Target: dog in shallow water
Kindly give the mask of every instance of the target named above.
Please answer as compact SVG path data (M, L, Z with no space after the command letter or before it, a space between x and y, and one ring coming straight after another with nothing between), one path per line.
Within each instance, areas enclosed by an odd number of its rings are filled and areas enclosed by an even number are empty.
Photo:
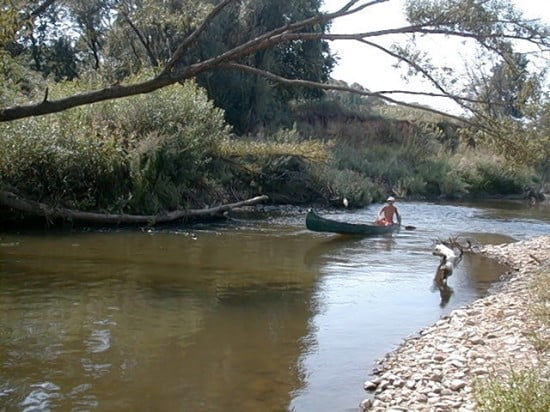
M456 238L452 237L445 241L439 240L439 242L434 248L433 255L439 256L441 259L436 271L436 273L433 284L432 290L439 290L441 298L440 306L445 307L449 301L451 296L454 292L452 288L447 285L447 278L452 275L454 268L458 265L461 260L465 249L470 251L472 247L470 241L468 241L466 246L460 244Z
M452 275L454 269L458 264L462 258L463 252L462 248L459 249L460 251L458 255L454 250L442 243L438 243L434 248L433 255L440 256L441 258L440 262L437 268L436 273L434 280L435 284L442 284L447 282L447 278Z

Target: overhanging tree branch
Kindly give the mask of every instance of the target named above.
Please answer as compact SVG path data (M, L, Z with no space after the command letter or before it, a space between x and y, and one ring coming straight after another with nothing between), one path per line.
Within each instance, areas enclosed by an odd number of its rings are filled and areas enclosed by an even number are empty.
M387 1L388 0L376 0L357 5L361 0L353 0L337 12L319 15L277 28L216 56L190 65L178 71L171 70L179 59L175 56L183 53L186 49L205 29L206 25L202 25L183 41L173 57L160 74L152 79L140 83L112 86L100 90L82 93L57 100L26 105L14 106L0 110L0 122L10 121L29 117L55 113L75 107L107 100L148 93L178 82L194 77L199 74L217 67L221 64L230 61L234 61L251 54L291 40L288 36L291 33L313 25L324 23L335 18L351 14L370 6ZM206 19L208 22L225 7L234 0L226 0L214 9Z
M231 3L240 0L223 0L220 4L216 6L196 29L180 44L167 64L163 70L163 74L168 74L182 57L187 50L199 37L203 33L214 18L227 6Z
M403 106L430 112L436 114L453 119L464 124L469 124L468 120L462 117L449 114L439 110L417 104L402 101L388 97L386 94L395 93L409 93L419 95L424 95L442 97L450 97L445 95L438 95L427 93L399 91L389 91L372 92L349 87L297 79L289 79L266 71L242 64L234 63L226 63L221 66L224 67L234 69L260 76L279 83L291 86L295 86L347 92L365 96L377 97L391 103Z
M242 71L265 78L278 83L290 86L316 88L326 90L332 90L379 98L389 103L405 107L416 109L435 114L457 121L461 125L479 130L494 139L499 139L507 144L507 147L514 148L519 152L523 149L520 144L513 139L500 135L501 130L495 122L495 121L478 110L473 108L470 110L477 116L477 120L454 115L433 108L388 97L387 94L394 94L399 93L438 97L453 98L446 94L399 91L377 91L373 92L369 91L356 89L351 87L329 84L297 79L289 79L266 71L242 64L234 63L224 63L220 67ZM472 99L463 98L466 100L474 101Z
M46 0L36 8L30 12L30 17L33 18L38 16L44 12L49 6L53 4L56 0Z
M471 112L476 109L464 103L473 101L452 94L427 70L405 55L394 52L368 39L395 34L441 35L475 39L487 49L498 52L498 43L493 41L514 40L528 41L541 47L549 47L548 37L543 35L548 31L537 31L523 21L496 19L488 20L489 27L477 33L468 29L458 30L457 21L445 16L427 19L418 24L388 29L348 34L328 34L319 30L306 33L305 29L309 29L336 19L356 13L374 5L386 2L390 0L351 0L335 12L316 15L302 20L283 25L216 55L192 63L182 67L178 65L191 47L195 47L203 34L222 11L240 0L223 0L211 11L197 28L182 41L159 75L145 81L132 84L112 86L99 90L85 92L55 100L4 108L0 110L0 122L8 121L58 112L83 105L150 92L193 77L230 63L234 65L241 63L243 58L264 50L286 43L313 40L356 40L377 48L422 73L443 95L430 94L435 97L449 97ZM43 9L54 3L54 0L46 0L37 9ZM388 95L399 91L387 91L378 95L391 102ZM404 104L412 107L426 109L422 106ZM324 88L317 84L316 88ZM396 100L397 104L405 105ZM435 113L444 114L436 110Z

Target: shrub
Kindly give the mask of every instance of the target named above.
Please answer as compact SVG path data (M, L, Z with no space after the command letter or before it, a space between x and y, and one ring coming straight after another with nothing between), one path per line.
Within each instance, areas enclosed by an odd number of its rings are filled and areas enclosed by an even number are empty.
M62 127L63 122L43 117L0 126L4 141L0 154L0 169L1 183L17 190L30 198L54 204L63 204L69 207L88 209L107 207L114 199L110 196L119 189L126 175L124 155L117 147L112 139L93 140L78 134L74 134L71 127Z
M224 122L222 111L215 108L201 89L189 82L162 89L158 92L81 107L57 114L0 125L0 130L5 142L0 152L0 177L2 185L7 185L33 199L83 209L100 209L155 213L163 210L184 206L199 192L206 191L211 157L220 141L229 137L229 131ZM77 87L73 84L65 84L65 88Z
M382 190L367 177L357 172L348 169L340 170L325 166L314 169L315 178L326 197L326 199L332 203L340 205L343 199L346 198L351 206L356 207L364 206L369 204L383 196Z
M528 370L519 372L512 372L510 378L497 378L486 381L478 381L475 387L475 397L479 412L498 412L502 411L513 412L545 412L550 410L550 380L534 370Z
M505 195L521 193L534 182L535 174L530 168L523 166L512 165L508 163L503 159L498 157L481 154L468 155L469 160L461 159L455 162L455 168L467 185L471 194L500 194Z

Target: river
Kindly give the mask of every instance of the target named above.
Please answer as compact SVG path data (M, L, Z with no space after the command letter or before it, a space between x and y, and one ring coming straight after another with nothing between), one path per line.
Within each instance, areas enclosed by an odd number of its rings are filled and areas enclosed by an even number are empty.
M431 253L434 239L459 235L480 243L500 243L515 239L519 240L549 233L550 208L514 203L441 204L420 202L398 203L404 223L417 228L378 238L350 238L306 231L303 214L255 219L234 219L224 224L134 230L75 230L32 232L0 232L0 410L70 410L251 411L356 411L365 394L362 387L377 359L398 346L402 339L427 326L454 309L483 295L506 268L479 256L467 254L451 278L446 294L431 288L438 258ZM378 206L333 214L333 218L354 222L371 222Z

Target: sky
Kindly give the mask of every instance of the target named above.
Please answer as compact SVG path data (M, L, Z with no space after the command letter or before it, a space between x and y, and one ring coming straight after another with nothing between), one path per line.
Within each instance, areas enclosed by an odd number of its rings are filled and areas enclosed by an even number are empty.
M419 79L406 82L401 76L406 72L393 67L396 61L386 54L352 40L331 41L330 46L332 51L337 54L339 60L332 73L333 79L344 80L349 84L358 83L371 91L384 90L436 91L426 82ZM370 31L380 29L394 28L407 25L403 12L404 0L387 0L389 1L371 6L359 13L334 20L330 32L341 34ZM423 44L423 49L429 51L431 58L451 66L464 66L464 62L471 58L471 47L464 47L459 40L445 40L441 35L437 39L427 40ZM539 19L550 25L550 0L514 0L514 4L523 12L525 17ZM460 114L460 108L446 99L402 95L398 97L404 101L426 104L444 111ZM345 5L349 0L324 0L324 11L336 11ZM381 45L389 46L393 40L404 39L400 36L384 40L380 38L376 39Z

